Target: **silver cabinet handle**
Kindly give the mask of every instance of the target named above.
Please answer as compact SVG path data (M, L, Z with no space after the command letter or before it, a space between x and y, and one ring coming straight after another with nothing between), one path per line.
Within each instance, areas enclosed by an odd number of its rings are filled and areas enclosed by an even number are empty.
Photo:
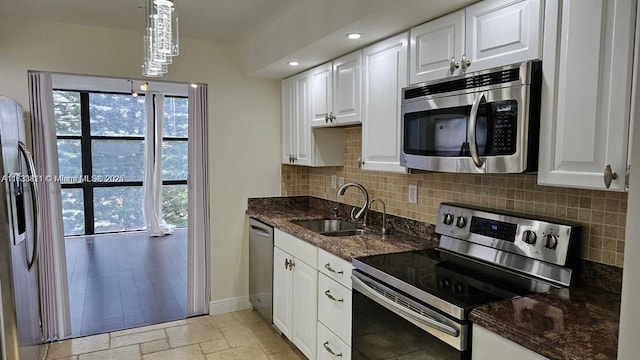
M327 340L323 345L326 351L330 353L332 355L337 357L341 357L343 356L342 353L336 353L329 347L329 343Z
M362 168L362 166L366 163L362 160L361 156L359 159L358 157L358 167L361 168Z
M604 180L605 186L608 190L610 187L613 179L614 180L618 178L618 177L617 173L612 171L612 167L608 164L605 168L604 173Z
M328 123L329 121L329 117L328 113L325 113L324 115L325 119L325 123Z
M450 60L449 69L451 74L453 74L456 69L460 67L460 64L455 62L455 58L453 56Z
M478 155L476 132L477 119L478 109L481 102L486 99L484 92L480 92L476 97L472 106L469 118L469 139L468 139L471 156L474 163L477 168L481 168L484 162Z
M39 202L38 186L35 177L36 173L33 158L30 152L25 144L21 142L18 143L19 150L27 165L27 172L30 180L29 182L31 190L31 200L33 211L33 250L31 259L28 259L28 271L31 271L37 262L40 250L38 232Z
M345 272L341 271L337 271L332 268L329 263L325 264L324 266L328 271L338 274L342 274Z
M285 269L288 269L290 265L290 263L288 259L285 259Z
M338 299L333 296L330 292L330 290L326 290L324 293L329 299L334 301L337 302L344 302L344 299Z
M467 69L468 69L471 64L471 62L469 59L468 60L464 54L463 54L461 59L461 63L460 65L462 69L462 72L465 73Z
M292 271L295 266L295 264L292 258L289 263L289 270Z
M330 112L329 117L329 121L333 123L336 119L336 116L332 113L334 112Z

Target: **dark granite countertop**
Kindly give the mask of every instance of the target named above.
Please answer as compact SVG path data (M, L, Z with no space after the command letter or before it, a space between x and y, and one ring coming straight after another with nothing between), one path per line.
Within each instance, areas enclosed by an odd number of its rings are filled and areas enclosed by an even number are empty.
M285 197L279 198L249 199L248 215L291 235L310 243L350 262L354 257L424 249L437 246L437 239L433 231L433 226L426 224L418 226L403 225L399 219L395 219L395 229L390 235L381 236L380 225L375 216L370 216L372 225L368 227L372 232L366 235L342 237L327 237L306 229L291 222L293 220L329 218L333 216L332 207L339 206L338 218L348 219L347 214L352 207L320 199L305 197ZM401 232L403 228L413 228L413 233Z
M596 288L577 286L569 288L554 290L549 293L532 295L476 308L470 314L471 321L497 334L551 359L585 360L590 359L616 359L617 352L620 306L620 295Z

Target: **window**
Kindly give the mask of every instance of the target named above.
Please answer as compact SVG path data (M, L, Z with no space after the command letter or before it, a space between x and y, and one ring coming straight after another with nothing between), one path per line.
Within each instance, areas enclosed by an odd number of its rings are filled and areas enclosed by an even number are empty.
M139 230L146 228L143 212L144 140L146 123L145 96L135 98L128 94L56 90L53 92L56 126L65 236ZM166 97L164 101L163 136L163 209L166 221L179 227L187 227L187 195L188 99L184 97Z

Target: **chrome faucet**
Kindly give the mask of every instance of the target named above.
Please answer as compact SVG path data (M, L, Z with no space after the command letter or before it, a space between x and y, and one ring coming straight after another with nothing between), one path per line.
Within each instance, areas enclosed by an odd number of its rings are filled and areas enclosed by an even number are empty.
M364 198L364 202L361 208L356 213L356 208L354 207L351 212L351 219L356 221L362 218L363 220L363 226L367 227L367 221L369 202L369 198L368 193L364 187L360 184L356 183L346 183L338 189L337 195L343 196L346 190L351 187L355 187L359 189L363 194Z
M382 205L383 208L382 225L381 233L383 236L388 234L388 230L386 226L386 205L384 201L380 198L373 198L369 203L369 209L375 201L379 201Z

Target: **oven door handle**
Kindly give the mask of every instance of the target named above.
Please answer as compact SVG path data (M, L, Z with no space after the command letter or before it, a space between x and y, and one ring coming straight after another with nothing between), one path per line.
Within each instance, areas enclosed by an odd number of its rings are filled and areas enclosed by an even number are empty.
M417 313L400 305L393 301L378 293L360 279L354 275L352 275L352 287L366 296L371 299L409 321L425 325L454 337L458 337L460 334L459 330L442 323L437 320Z
M485 91L478 93L474 101L470 112L469 121L469 132L468 139L471 157L474 163L477 168L481 168L485 162L479 157L477 145L477 134L476 130L478 109L480 104L486 99Z

